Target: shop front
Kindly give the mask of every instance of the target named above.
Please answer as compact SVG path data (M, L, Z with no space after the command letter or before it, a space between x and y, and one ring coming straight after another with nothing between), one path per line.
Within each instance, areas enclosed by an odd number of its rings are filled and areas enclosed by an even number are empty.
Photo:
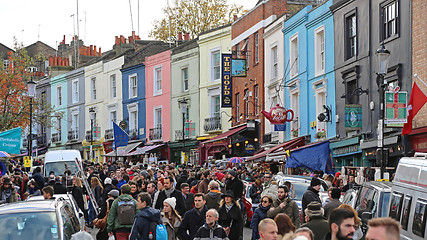
M352 167L370 167L370 162L366 160L366 162L362 156L362 151L360 147L360 141L359 137L354 137L346 139L337 141L331 141L330 144L331 154L334 164L335 171L339 171L343 166Z
M395 136L384 137L384 145L387 150L385 153L386 166L393 170L397 165L400 158L404 156L404 148L401 139L401 135L393 135ZM367 167L380 167L381 164L376 160L379 159L377 150L378 146L377 143L379 142L376 140L372 140L368 141L361 141L360 146L362 152L362 156L365 161Z
M90 141L86 141L86 139L82 141L83 154L82 158L86 160L90 160L93 162L98 163L104 163L104 159L102 157L105 153L103 144L104 140L103 138L99 139L101 140L94 141L93 140L92 145ZM91 155L90 151L92 148L92 154L93 158L91 159Z
M409 136L411 143L411 150L412 148L414 152L427 152L427 127L423 127L421 128L417 128L412 130L411 134L409 134Z
M169 143L170 157L170 162L172 163L181 164L186 163L190 163L194 164L198 162L198 157L191 153L193 153L198 150L198 141L196 140L186 140L183 144L182 140L181 142L177 142Z

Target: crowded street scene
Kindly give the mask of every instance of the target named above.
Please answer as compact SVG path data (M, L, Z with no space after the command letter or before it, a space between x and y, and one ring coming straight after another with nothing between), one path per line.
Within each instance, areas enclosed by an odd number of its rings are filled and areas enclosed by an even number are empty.
M427 239L427 42L426 0L167 0L149 1L77 0L15 1L0 3L0 57L0 148L0 240L290 240L370 240Z

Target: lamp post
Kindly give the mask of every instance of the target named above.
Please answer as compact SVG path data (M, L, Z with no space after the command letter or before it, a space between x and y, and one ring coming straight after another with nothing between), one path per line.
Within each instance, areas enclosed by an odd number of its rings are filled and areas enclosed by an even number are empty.
M381 151L379 155L377 153L377 159L379 156L381 179L384 179L384 174L386 165L384 157L384 126L385 114L384 110L385 98L385 89L387 86L387 82L384 77L387 73L390 54L390 52L385 48L383 43L380 48L376 52L379 66L378 73L379 80L377 83L379 90L379 97L380 113L378 123L378 147L377 151Z
M32 100L34 97L35 96L36 82L34 82L32 76L31 79L27 84L28 88L28 95L30 99L30 119L28 140L28 155L31 161L32 151Z
M185 121L186 117L185 116L187 112L187 109L188 103L186 99L182 99L182 100L178 102L180 108L182 112L182 138L183 144L181 156L182 158L182 153L186 154L185 153Z
M90 161L92 161L93 155L93 129L94 117L95 109L96 108L92 107L90 108L89 109L90 116L91 122L91 126L90 143L91 143L90 148Z

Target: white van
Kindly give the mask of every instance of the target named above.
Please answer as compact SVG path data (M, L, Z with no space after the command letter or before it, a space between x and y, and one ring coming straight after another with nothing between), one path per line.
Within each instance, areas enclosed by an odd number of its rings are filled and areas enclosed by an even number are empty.
M415 153L415 157L405 157L400 159L393 182L392 193L389 210L389 216L400 222L402 226L401 235L401 239L426 239L427 237L426 229L427 209L427 153Z
M73 176L79 171L77 164L82 165L82 161L81 156L79 151L75 150L57 150L53 151L48 151L45 155L44 166L43 171L46 178L52 170L55 174L55 176L59 175L63 175L66 169L71 170ZM77 157L77 162L76 160Z

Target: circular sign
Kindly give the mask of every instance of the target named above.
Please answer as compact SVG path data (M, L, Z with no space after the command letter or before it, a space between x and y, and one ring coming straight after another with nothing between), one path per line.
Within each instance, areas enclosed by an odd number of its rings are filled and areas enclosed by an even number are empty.
M128 126L126 122L127 121L122 120L122 122L121 120L119 124L120 128L122 128L124 131Z

